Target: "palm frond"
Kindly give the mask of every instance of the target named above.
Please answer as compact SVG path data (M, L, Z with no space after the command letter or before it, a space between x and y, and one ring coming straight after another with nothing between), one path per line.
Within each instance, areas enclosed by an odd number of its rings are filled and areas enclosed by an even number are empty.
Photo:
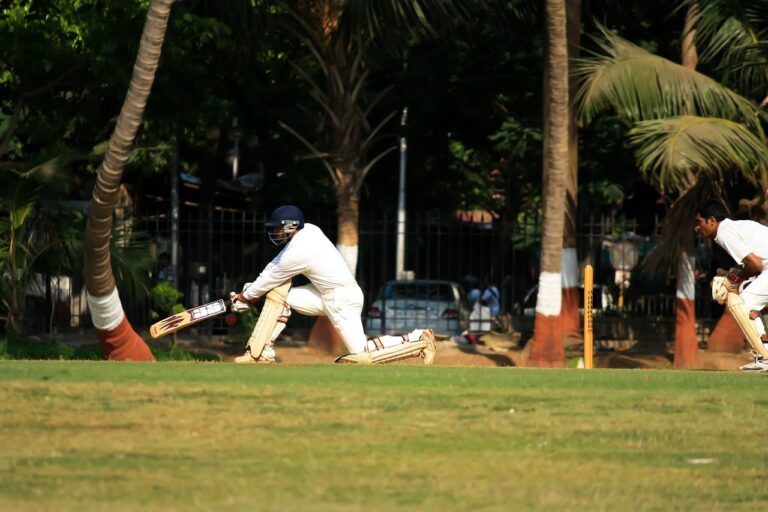
M741 3L744 6L745 18L753 27L762 27L763 31L768 27L768 0L741 0L737 3Z
M693 27L696 31L696 42L700 60L713 65L727 83L731 83L746 94L763 94L768 82L768 34L765 29L768 20L760 20L768 15L761 15L759 9L751 11L737 2L718 0L704 0L699 14Z
M695 209L703 202L719 194L717 184L703 175L695 185L690 188L675 201L665 216L662 225L661 232L652 251L645 257L640 266L640 271L647 276L669 275L671 270L676 269L683 252L693 254L695 235L694 231L695 223Z
M378 41L401 47L407 43L435 37L449 28L469 23L476 12L488 8L489 3L485 0L349 0L339 21L339 35L345 42L355 39L365 41ZM521 0L516 0L515 4L527 4Z
M0 195L0 211L5 210L3 213L9 217L11 230L18 230L25 224L28 218L33 212L44 190L44 185L36 179L30 178L26 178L23 174L19 174L12 171L8 171L0 176L0 189L2 192Z
M741 121L757 132L763 132L759 121L767 116L747 99L707 76L653 54L601 27L602 35L594 37L601 51L586 58L575 60L575 73L581 84L575 99L581 120L588 123L602 111L611 110L632 121L638 121L689 114L705 117L716 117Z
M702 172L714 178L723 176L729 172L737 171L751 179L756 179L764 169L768 169L768 145L742 125L726 119L681 116L670 118L638 122L629 133L629 141L637 147L636 157L640 170L663 192L681 192L689 188Z
M132 300L142 303L148 295L151 284L149 274L155 263L149 251L149 237L147 233L129 230L129 235L125 231L128 227L116 221L110 245L112 270L118 290L124 293Z

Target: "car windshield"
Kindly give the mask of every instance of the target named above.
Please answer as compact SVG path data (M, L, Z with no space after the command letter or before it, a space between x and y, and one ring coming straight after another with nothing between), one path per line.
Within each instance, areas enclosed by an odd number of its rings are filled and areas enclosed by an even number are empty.
M385 300L420 300L443 301L453 301L454 297L452 289L450 285L446 283L395 283L393 284L388 284L385 289Z

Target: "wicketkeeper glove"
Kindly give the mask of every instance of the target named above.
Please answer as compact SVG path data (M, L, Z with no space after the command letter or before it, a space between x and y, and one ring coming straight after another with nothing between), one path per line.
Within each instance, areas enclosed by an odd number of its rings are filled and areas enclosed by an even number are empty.
M734 267L727 271L723 269L717 269L717 276L725 276L725 280L721 284L726 288L728 292L737 293L737 295L740 291L740 287L745 280L736 273L741 269L738 267Z
M724 276L717 276L713 278L711 286L712 286L712 298L719 304L725 304L727 300L728 289L725 285L726 277Z

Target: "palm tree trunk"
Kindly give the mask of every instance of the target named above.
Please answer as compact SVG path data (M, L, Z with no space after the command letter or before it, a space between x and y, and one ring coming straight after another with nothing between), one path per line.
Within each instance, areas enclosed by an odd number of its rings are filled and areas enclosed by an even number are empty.
M549 100L545 102L546 122L545 137L545 157L543 171L543 214L541 260L541 272L539 282L533 338L528 363L533 366L564 366L563 333L560 321L562 294L560 273L564 227L565 182L568 170L568 65L565 0L546 0L546 27L548 40L546 70L549 76L548 87Z
M674 364L675 368L691 368L696 366L697 362L698 344L696 332L695 299L694 257L683 252L678 265L676 303L675 328L675 343ZM681 46L681 59L684 66L695 70L697 63L697 54L694 42L695 31L692 29L698 9L696 1L688 7Z
M26 295L14 290L9 294L8 301L6 304L7 312L6 325L8 332L15 333L24 333L24 310L23 305Z
M353 275L355 275L358 255L359 231L359 194L355 186L347 182L340 185L337 189L337 221L338 229L337 248L344 258Z
M563 252L561 269L562 273L562 322L564 334L571 337L581 337L581 326L579 310L580 293L579 286L580 277L577 247L578 163L578 134L576 120L577 109L575 105L570 105L569 110L568 132L569 160L566 187L565 220L563 244ZM567 0L566 5L568 57L570 62L579 56L581 19L581 0ZM578 89L577 80L569 73L569 92L570 98L575 97Z
M117 291L111 267L110 250L110 240L113 216L122 174L139 127L155 76L173 0L151 0L129 88L103 161L98 170L97 178L89 208L85 244L85 274L89 306L102 353L104 359L133 360L155 360L148 347L133 329L125 316Z
M683 252L680 259L677 275L676 310L674 366L678 368L690 368L695 367L697 360L698 345L696 332L695 309L695 287L694 274L695 258Z
M684 26L683 36L681 44L681 57L682 65L690 69L695 69L698 62L698 55L694 40L696 32L693 27L698 13L698 1L693 1L689 6L686 15Z

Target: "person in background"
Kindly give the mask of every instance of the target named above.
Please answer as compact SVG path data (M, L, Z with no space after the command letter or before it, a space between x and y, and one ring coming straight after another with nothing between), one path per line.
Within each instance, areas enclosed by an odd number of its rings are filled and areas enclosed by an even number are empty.
M475 305L480 298L482 293L478 286L479 280L475 275L469 274L463 278L465 290L467 290L467 297L469 304L470 309L474 308Z
M173 271L173 267L171 263L170 256L164 252L158 255L157 274L157 281L159 282L166 281L175 286L175 276Z
M498 288L493 283L490 277L486 276L484 281L485 287L480 297L479 302L490 309L491 316L494 324L498 324L498 318L500 314L500 296Z

